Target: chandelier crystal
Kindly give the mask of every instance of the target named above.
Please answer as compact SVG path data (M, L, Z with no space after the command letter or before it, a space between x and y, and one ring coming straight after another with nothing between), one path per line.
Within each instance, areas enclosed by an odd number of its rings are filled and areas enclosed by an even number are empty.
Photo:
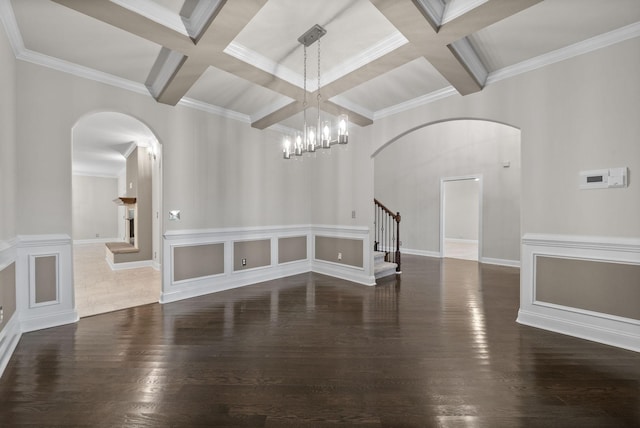
M348 144L348 132L349 122L347 114L339 114L336 129L336 139L332 139L333 135L331 122L328 120L321 120L321 105L322 99L320 90L321 86L321 55L320 38L326 34L326 30L317 24L310 29L297 39L303 46L304 60L303 91L303 126L302 131L297 131L293 137L285 135L283 141L283 159L291 159L291 155L298 156L302 156L305 152L313 154L318 148L325 149L329 149L334 144ZM307 47L317 42L318 47L317 80L317 121L313 124L308 124L307 119Z

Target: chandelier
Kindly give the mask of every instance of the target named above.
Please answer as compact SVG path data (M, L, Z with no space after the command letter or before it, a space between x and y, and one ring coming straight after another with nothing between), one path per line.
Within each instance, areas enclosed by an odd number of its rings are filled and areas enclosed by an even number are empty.
M326 34L326 30L321 26L317 24L310 29L297 39L303 45L304 61L303 90L303 126L302 131L296 131L294 135L285 135L283 143L283 159L291 159L292 155L297 156L301 156L305 153L315 153L317 148L324 149L330 149L332 144L348 144L348 116L344 114L339 115L336 128L337 137L333 140L332 136L334 130L329 120L321 120L321 112L320 107L322 98L320 93L321 81L321 74L320 70L321 58L321 53L320 38ZM307 122L307 48L317 41L318 52L317 57L318 61L317 68L317 119L312 125Z

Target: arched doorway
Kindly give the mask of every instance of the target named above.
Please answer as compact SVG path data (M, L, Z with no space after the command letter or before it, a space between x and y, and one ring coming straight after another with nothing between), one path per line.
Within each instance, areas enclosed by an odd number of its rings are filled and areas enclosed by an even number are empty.
M374 153L374 196L389 208L402 214L401 253L437 257L444 257L443 238L444 231L442 203L443 181L459 178L481 178L481 188L478 239L480 262L516 266L520 263L520 161L520 130L511 126L491 121L471 119L459 119L426 124L411 129L390 140Z
M158 301L161 290L161 226L159 216L161 201L161 146L152 131L138 119L118 112L99 112L86 115L77 121L72 130L72 230L74 262L74 288L76 308L80 317L146 304Z

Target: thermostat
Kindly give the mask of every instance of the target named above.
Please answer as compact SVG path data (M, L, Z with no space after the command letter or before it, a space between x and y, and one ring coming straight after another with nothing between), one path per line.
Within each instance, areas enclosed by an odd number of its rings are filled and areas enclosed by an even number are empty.
M613 168L596 170L584 171L580 172L579 177L579 185L580 189L614 188L627 187L628 184L627 179L627 167L619 167L617 168Z

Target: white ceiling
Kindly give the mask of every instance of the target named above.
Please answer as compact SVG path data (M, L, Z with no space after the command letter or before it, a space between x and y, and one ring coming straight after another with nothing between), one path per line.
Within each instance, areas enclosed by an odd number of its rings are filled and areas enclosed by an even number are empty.
M163 84L151 71L164 46L189 57L164 92L157 96L159 102L178 103L239 119L259 128L275 125L295 126L302 104L303 48L297 38L317 23L328 31L320 40L322 90L326 115L347 111L354 123L364 126L389 114L440 98L474 92L495 81L593 49L640 35L640 1L636 0L309 0L85 0L0 0L0 13L17 57L147 94L145 83ZM141 129L121 118L102 116L77 127L74 136L74 163L88 157L89 148L102 141L114 157L123 144L133 141ZM186 36L185 17L194 21L199 10L219 3L222 8L209 11L210 20L195 43ZM308 47L308 96L315 100L318 42ZM131 126L130 134L108 135L113 126L103 124L106 119L117 120L118 126ZM461 41L467 43L467 54L454 56L447 45ZM420 8L420 4L442 11L436 18ZM87 163L82 170L98 169L98 164ZM470 75L468 69L481 69L480 75ZM83 156L79 148L87 146Z

